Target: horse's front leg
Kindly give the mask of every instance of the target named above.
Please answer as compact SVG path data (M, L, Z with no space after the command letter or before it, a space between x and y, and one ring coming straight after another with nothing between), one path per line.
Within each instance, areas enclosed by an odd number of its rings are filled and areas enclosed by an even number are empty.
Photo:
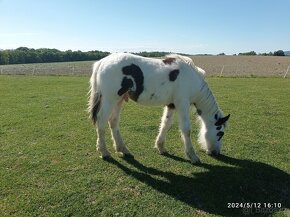
M189 158L192 163L200 163L200 160L196 154L194 150L193 145L191 141L191 126L189 112L190 105L187 103L180 103L182 104L177 104L176 107L179 117L179 126L181 133L182 138L184 143L184 148L186 156Z
M167 152L164 145L166 136L166 134L172 125L173 119L174 109L167 106L164 109L163 115L161 121L159 132L159 133L156 139L154 148L155 148L160 152L158 153L163 154L167 153Z

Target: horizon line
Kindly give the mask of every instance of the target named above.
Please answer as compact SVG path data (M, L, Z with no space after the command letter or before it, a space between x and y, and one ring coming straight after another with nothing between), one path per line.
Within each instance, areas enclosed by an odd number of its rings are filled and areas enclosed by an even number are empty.
M279 49L274 51L266 52L257 52L253 50L249 51L238 52L227 54L225 53L227 52L219 52L215 54L211 53L195 53L197 54L182 52L177 52L161 50L146 50L134 51L130 51L130 49L124 49L124 51L113 51L98 49L87 50L85 49L63 49L55 48L43 47L35 48L23 46L19 46L21 47L13 48L6 48L2 49L0 46L0 51L7 50L16 50L20 48L25 48L38 50L39 49L49 49L53 50L54 49L63 52L70 51L75 52L79 51L84 52L88 52L95 51L113 53L136 53L136 54L144 52L151 53L157 52L160 53L174 53L183 55L194 56L202 55L215 56L222 55L231 56L238 55L243 53L254 52L256 53L256 55L266 54L273 53L277 51L281 50L285 53L286 52L290 52L290 50L285 50Z

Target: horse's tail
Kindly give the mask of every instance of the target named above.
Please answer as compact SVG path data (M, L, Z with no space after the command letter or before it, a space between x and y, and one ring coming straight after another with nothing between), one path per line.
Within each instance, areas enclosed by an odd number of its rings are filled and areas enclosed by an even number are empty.
M88 107L88 111L91 119L94 125L96 124L97 119L97 115L99 111L100 108L102 95L98 86L97 74L101 63L101 61L97 61L99 62L94 63L93 67L93 71L90 80L90 86Z

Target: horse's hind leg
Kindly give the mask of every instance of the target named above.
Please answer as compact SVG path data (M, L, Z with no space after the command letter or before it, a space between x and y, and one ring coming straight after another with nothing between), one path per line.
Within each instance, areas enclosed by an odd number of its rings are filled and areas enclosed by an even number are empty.
M173 119L174 109L167 106L164 109L163 115L161 121L160 130L159 128L159 133L156 139L154 148L155 148L160 152L158 153L163 154L167 153L167 152L164 146L166 135L166 134L172 125Z
M96 124L98 136L97 143L97 150L101 153L101 157L105 160L109 159L111 156L109 152L106 147L105 136L105 129L107 125L108 121L114 107L114 103L112 102L106 101L105 97L104 99L103 97L100 109L97 115L97 119Z
M129 157L133 157L133 155L131 155L129 151L125 145L121 136L119 127L120 115L121 108L123 101L123 99L121 99L114 108L109 120L109 125L111 129L112 138L116 152L119 152L123 154L124 156Z

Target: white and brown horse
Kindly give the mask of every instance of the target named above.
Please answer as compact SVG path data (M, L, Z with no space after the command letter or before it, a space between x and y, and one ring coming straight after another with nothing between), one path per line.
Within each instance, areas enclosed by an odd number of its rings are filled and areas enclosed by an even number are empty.
M229 116L224 117L207 83L204 79L204 71L196 66L190 58L178 55L170 55L163 59L156 59L146 58L126 53L116 53L108 56L95 63L93 67L93 72L90 79L90 86L89 111L91 119L96 126L98 135L97 148L100 152L103 159L110 159L110 154L106 148L105 139L105 128L108 121L114 143L115 151L123 153L124 156L132 156L123 141L120 133L119 126L120 111L123 101L128 101L129 98L138 103L145 105L160 105L165 106L160 127L159 133L156 139L155 146L161 154L167 153L164 145L166 133L172 125L173 115L175 111L178 113L179 121L179 126L184 144L185 153L192 163L196 163L200 161L194 150L191 140L191 127L189 111L191 106L195 105L201 125L201 129L199 135L199 141L207 153L215 155L220 153L221 143L221 139L224 134L224 129Z

